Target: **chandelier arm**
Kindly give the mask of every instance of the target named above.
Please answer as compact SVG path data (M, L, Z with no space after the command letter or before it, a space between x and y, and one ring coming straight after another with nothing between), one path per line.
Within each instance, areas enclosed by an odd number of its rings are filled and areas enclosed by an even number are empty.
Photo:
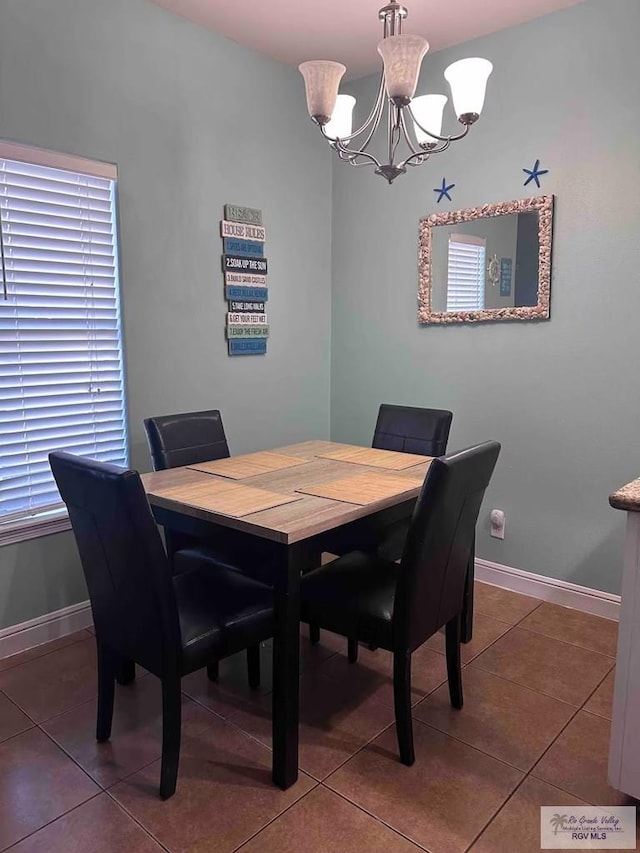
M374 159L370 159L363 162L358 162L357 157L362 156L358 155L348 160L349 165L356 167L359 167L376 165L376 161ZM367 157L369 155L362 155Z
M376 166L376 168L380 168L381 164L372 154L364 151L350 150L343 145L340 140L336 140L337 144L336 147L340 155L347 155L341 158L346 160L353 165L366 165L362 163L353 162L361 157L366 158L368 162L367 164L372 164Z
M323 135L333 149L337 152L340 159L348 162L353 165L366 165L352 162L361 156L368 159L369 163L374 164L378 169L382 164L372 155L365 151L366 144L360 149L349 149L340 138L333 139L326 135L325 129L322 125L320 129ZM370 135L369 138L374 134L377 124Z
M347 154L343 152L338 152L339 159L351 165L357 166L370 165L378 165L378 161L373 157L365 152L355 152ZM365 158L365 162L358 162L358 158L363 157Z
M358 136L366 127L370 120L356 132L347 137L340 139L340 142L344 148L352 152L362 153L365 152L374 136L379 126L382 115L382 106L377 100L376 105L376 114L373 119L373 123L366 138L359 149L349 149L344 143ZM325 138L330 139L326 135L325 133ZM371 114L373 116L373 110Z
M456 141L462 139L468 134L470 126L469 124L465 125L463 130L459 135L443 136L435 134L432 131L425 128L419 123L413 114L410 103L406 108L415 124L425 133L438 141L447 142Z
M384 81L384 72L382 72L379 85L378 90L374 104L365 122L355 131L341 139L341 143L349 143L367 130L372 123L374 123L362 147L361 151L368 145L377 129L381 118L383 107L385 82ZM322 128L325 138L329 139L324 132L323 126Z
M422 152L416 152L405 159L399 166L400 167L413 166L420 165L426 161L433 154L441 153L449 148L452 140L448 139L440 146L431 150Z
M413 154L422 154L427 152L418 150L414 144L408 130L405 114L404 110L402 110L400 120L401 118L401 125L405 141Z
M387 104L387 157L389 165L393 165L393 161L395 150L397 147L397 139L394 143L394 137L396 129L396 124L394 120L394 112L396 112L389 101Z

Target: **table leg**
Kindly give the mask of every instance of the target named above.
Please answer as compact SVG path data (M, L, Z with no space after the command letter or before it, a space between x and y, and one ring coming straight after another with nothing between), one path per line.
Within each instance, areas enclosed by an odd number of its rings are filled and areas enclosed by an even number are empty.
M298 777L299 668L300 594L300 575L304 566L304 553L301 543L285 547L283 555L283 571L276 581L274 592L275 622L273 654L272 734L273 738L273 782L283 790L295 783Z
M466 578L465 585L461 625L461 642L466 644L472 640L473 630L474 594L475 564L475 536L472 544Z

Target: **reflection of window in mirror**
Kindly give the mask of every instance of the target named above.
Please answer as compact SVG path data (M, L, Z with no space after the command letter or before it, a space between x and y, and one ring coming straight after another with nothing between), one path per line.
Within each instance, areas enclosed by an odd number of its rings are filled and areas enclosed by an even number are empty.
M463 234L449 234L448 257L447 311L455 311L480 310L484 309L486 254L486 239L471 235Z

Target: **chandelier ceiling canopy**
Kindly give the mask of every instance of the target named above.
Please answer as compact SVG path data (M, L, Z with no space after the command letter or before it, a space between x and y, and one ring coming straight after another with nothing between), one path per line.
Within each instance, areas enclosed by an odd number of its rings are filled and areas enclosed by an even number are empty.
M394 0L388 4L379 10L379 18L383 25L383 37L377 48L383 63L379 87L371 112L362 126L353 131L353 112L356 100L352 95L338 94L339 84L347 68L339 62L320 60L303 62L299 67L305 82L307 103L309 114L340 159L354 166L373 165L376 173L384 177L390 184L410 166L422 165L433 154L446 150L451 143L466 136L471 126L480 116L484 103L487 82L493 65L486 59L470 58L455 62L445 70L444 75L449 85L454 109L463 129L458 135L442 136L443 114L448 98L441 94L415 95L422 61L429 47L428 41L420 36L402 33L403 22L407 16L407 9ZM387 115L386 164L368 150L386 109Z

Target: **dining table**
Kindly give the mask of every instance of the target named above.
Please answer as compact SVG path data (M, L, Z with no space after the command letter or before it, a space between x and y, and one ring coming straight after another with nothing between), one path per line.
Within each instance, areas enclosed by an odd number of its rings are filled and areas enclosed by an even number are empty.
M298 778L298 728L300 629L300 587L302 574L318 566L328 536L340 529L366 530L367 541L412 515L414 506L432 459L428 457L321 440L311 440L282 447L142 475L143 482L156 522L167 529L213 540L223 527L225 539L256 550L255 577L271 585L274 592L274 619L272 700L273 782L283 790L291 786ZM473 563L471 559L463 615L465 640L470 640L473 608Z

